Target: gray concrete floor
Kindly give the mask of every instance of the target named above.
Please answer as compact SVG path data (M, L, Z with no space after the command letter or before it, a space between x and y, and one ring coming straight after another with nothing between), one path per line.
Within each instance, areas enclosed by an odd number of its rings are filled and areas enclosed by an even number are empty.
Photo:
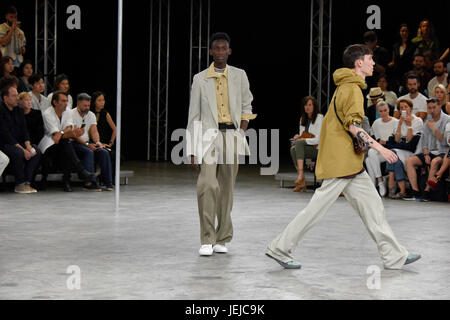
M130 180L130 185L121 188L121 208L116 212L114 208L114 192L87 193L80 190L70 194L54 189L30 195L21 195L8 192L0 192L0 299L270 299L450 299L450 205L445 203L426 203L384 200L389 222L399 240L409 251L422 253L423 258L400 271L384 270L374 244L356 213L342 197L338 200L316 227L312 229L295 253L302 264L302 269L293 271L285 270L264 255L265 247L309 201L313 191L303 194L294 193L287 189L281 189L272 176L260 176L257 167L241 167L235 192L233 216L235 236L229 246L230 254L199 258L199 225L195 190L196 176L188 167L149 163L128 163L125 169L135 169L136 176ZM370 276L367 271L372 264L381 268L381 289L369 289L366 284ZM79 290L68 290L67 282L70 276L66 268L74 264L81 269Z

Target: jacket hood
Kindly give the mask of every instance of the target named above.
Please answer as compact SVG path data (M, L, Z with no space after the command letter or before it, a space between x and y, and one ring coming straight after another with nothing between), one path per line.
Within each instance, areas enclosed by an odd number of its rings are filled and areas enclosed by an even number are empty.
M337 70L336 70L333 75L334 83L338 86L345 84L353 83L358 85L359 87L363 89L367 88L367 84L366 84L364 79L349 68L342 68Z

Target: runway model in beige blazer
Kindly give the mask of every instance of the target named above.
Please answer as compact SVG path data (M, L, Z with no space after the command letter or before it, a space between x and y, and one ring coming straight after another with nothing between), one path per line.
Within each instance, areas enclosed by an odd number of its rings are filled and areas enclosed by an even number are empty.
M227 65L228 58L231 53L229 36L224 33L216 33L210 39L210 53L214 61L209 68L195 75L193 81L191 93L187 131L187 153L190 157L192 166L200 170L197 183L197 194L200 223L200 233L201 247L198 253L203 256L209 256L214 253L228 253L228 248L224 245L232 240L233 233L231 215L234 187L239 165L238 160L238 155L249 155L249 149L244 133L248 126L248 122L256 117L252 112L252 104L253 97L250 91L248 78L243 70ZM217 216L217 226L214 225Z
M361 89L366 87L364 78L372 75L375 63L372 59L372 51L365 45L351 45L344 52L343 59L345 68L338 69L333 75L337 88L327 113L324 118L320 135L319 150L316 169L316 177L323 180L322 186L316 190L310 202L291 222L282 233L275 238L267 247L266 255L275 260L286 269L301 269L300 263L292 258L292 252L304 237L307 231L315 225L342 193L359 215L376 244L385 268L394 269L399 269L404 265L419 260L420 254L410 254L396 239L386 219L382 201L375 187L370 178L363 168L364 155L355 153L350 133L359 140L378 152L389 163L395 162L398 158L393 152L385 148L374 140L360 127L364 116L363 106L364 100ZM336 100L336 110L333 104Z

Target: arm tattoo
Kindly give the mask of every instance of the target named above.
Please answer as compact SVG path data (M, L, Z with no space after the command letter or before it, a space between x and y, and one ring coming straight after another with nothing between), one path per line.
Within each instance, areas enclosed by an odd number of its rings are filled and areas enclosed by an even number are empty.
M359 141L367 145L372 145L373 143L371 139L367 133L363 131L359 131L356 136Z

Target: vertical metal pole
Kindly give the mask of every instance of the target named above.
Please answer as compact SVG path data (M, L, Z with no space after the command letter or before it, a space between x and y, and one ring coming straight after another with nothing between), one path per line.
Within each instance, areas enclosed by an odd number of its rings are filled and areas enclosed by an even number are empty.
M169 67L170 45L170 0L167 0L167 37L166 68L166 89L165 106L166 110L165 115L165 161L167 161L167 157L168 137L168 114L169 110L168 106L169 92Z
M44 77L45 89L44 94L47 95L48 83L48 4L47 0L45 0L44 3Z
M150 0L150 40L149 63L149 96L148 119L148 133L147 156L147 161L151 160L150 159L151 153L151 126L152 104L152 76L153 54L153 4L154 0Z
M312 78L313 68L312 70L313 63L312 59L313 55L313 33L314 23L313 19L314 19L313 15L313 11L314 3L315 0L311 0L311 4L310 21L310 63L309 70L310 74L309 81L309 95L312 95Z
M38 39L39 34L38 31L38 22L39 16L38 9L39 11L38 1L40 0L35 0L35 61L34 68L35 68L34 72L37 73L39 72L38 67L38 49L39 51L38 42L39 44Z
M199 34L198 53L198 74L201 70L201 59L202 53L201 55L202 45L202 0L199 1L200 6L199 11Z
M315 98L317 98L319 107L322 108L322 73L323 51L323 22L324 0L319 0L319 47L318 51L319 55L318 68L318 97Z
M211 4L210 0L207 0L208 4L208 11L207 28L207 44L206 48L207 64L206 68L208 68L210 64L210 59L209 50L210 42L209 44L210 38L210 18Z
M191 87L192 75L192 59L193 41L193 1L195 0L191 0L191 8L190 27L190 40L189 59L190 57L189 64L189 88Z
M332 0L328 0L330 1L329 8L329 25L328 44L328 74L327 93L327 99L328 97L327 105L331 102L330 99L330 85L331 69L330 71L331 63L331 51L332 31Z
M157 120L156 141L156 161L160 160L159 159L159 147L160 125L160 102L161 74L161 22L162 0L159 0L159 21L158 42L158 79L157 83L158 87L157 92Z
M57 0L54 0L54 45L53 43L54 49L54 77L56 77L57 73L57 20L58 15L57 6ZM53 81L55 80L53 79L52 79Z
M116 149L115 178L115 196L116 212L119 208L120 200L120 165L121 143L121 114L122 92L122 40L123 18L123 0L118 0L118 27L117 50L117 97L116 95L117 103L116 117L117 123Z

